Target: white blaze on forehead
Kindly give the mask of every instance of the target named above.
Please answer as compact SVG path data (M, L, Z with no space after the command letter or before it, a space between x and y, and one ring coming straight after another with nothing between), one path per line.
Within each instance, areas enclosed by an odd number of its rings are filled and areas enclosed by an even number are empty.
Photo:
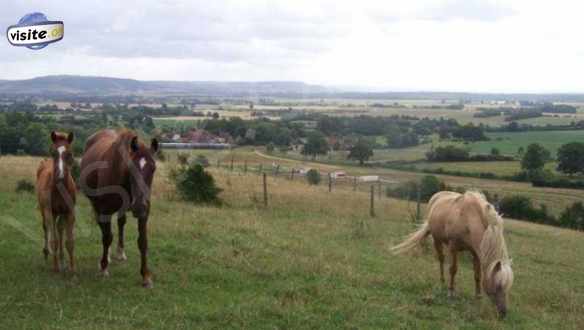
M141 158L139 161L139 165L141 170L143 169L147 162L145 158Z
M58 175L60 179L63 179L64 177L64 166L62 157L63 151L64 153L66 149L64 146L60 146L57 150L59 153L58 167L59 171Z

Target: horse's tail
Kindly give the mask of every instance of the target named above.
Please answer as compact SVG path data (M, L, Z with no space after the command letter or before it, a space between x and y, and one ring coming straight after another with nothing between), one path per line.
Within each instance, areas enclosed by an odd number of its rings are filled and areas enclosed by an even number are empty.
M423 223L418 230L410 235L406 240L399 244L391 248L391 251L395 254L401 254L406 252L412 249L421 244L426 237L431 233L429 228L428 221Z

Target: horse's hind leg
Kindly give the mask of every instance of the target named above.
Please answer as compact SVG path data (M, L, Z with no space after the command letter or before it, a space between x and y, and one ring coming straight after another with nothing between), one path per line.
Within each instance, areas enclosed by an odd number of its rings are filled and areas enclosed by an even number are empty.
M445 257L443 249L443 244L437 240L435 238L434 241L434 246L436 251L440 266L440 279L442 284L446 283L445 282L444 275L444 265Z
M101 273L105 276L109 275L108 267L109 263L109 251L111 244L113 240L113 235L111 229L111 216L101 215L98 220L99 225L102 232L102 244L103 246L102 257L100 261L100 267Z
M118 215L118 242L116 254L115 258L118 260L123 261L127 260L127 257L124 251L124 229L126 222L126 217L125 213Z
M451 243L450 246L451 261L450 270L450 281L448 291L448 295L452 298L455 294L455 277L458 269L457 250L455 246Z
M67 215L66 232L66 241L65 243L69 258L70 271L73 273L75 272L74 248L74 240L75 242L74 233L75 216L74 211Z
M477 254L473 252L473 265L474 269L475 287L476 297L479 298L481 297L481 267L480 260Z

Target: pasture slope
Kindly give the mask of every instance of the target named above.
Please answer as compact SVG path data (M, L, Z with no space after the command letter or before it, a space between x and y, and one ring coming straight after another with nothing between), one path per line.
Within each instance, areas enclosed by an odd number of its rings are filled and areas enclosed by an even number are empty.
M368 195L341 189L328 193L325 186L311 187L300 181L269 178L270 201L267 210L261 206L261 182L256 174L243 175L218 169L211 169L223 191L225 206L220 208L196 206L174 200L172 188L165 179L169 163L160 164L154 184L150 252L155 288L148 291L140 287L139 262L134 219L129 219L127 245L128 262L113 262L109 279L97 276L97 262L101 248L99 231L91 219L87 199L79 197L76 250L78 265L77 275L51 273L41 254L41 228L34 194L13 192L18 179L32 179L40 159L27 157L0 157L0 312L0 328L63 329L202 328L297 329L311 328L458 329L582 329L584 325L584 270L581 253L584 248L583 233L507 220L506 235L516 276L508 319L499 321L488 299L476 300L473 293L473 273L469 258L464 258L458 277L458 297L449 300L438 280L438 266L430 248L419 250L414 258L391 255L388 249L416 227L409 220L408 203L385 198L377 202L377 218L368 218Z

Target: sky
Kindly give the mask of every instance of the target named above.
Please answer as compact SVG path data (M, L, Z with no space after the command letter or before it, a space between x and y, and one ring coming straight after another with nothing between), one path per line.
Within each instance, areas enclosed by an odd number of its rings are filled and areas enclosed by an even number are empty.
M584 44L582 40L584 3L580 1L541 1L535 0L497 1L473 0L290 0L215 0L211 1L145 0L135 1L69 0L34 1L30 0L2 0L0 15L0 30L4 30L29 12L42 12L51 20L63 20L65 25L65 38L39 51L10 46L5 36L0 48L0 79L26 79L38 76L64 74L103 76L145 80L222 81L297 81L359 90L391 91L529 92L533 93L556 92L584 93Z

